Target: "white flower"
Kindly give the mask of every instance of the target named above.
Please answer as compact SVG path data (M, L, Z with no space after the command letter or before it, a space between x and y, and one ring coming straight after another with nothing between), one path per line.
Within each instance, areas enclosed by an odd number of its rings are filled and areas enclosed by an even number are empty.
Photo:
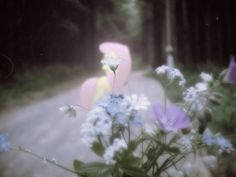
M123 139L119 139L118 138L114 139L114 140L113 144L106 149L103 155L104 160L105 158L105 163L108 164L114 163L115 162L113 158L116 152L122 152L122 150L127 149L127 145L125 141Z
M144 132L150 135L151 135L155 134L156 128L155 124L151 124L145 123L143 127L144 128Z
M143 95L138 96L134 94L133 94L129 96L125 96L126 101L128 102L133 109L138 110L146 110L147 108L150 104L149 100Z
M166 66L167 65L163 65L159 67L155 70L157 74L162 75L166 74L168 79L171 80L179 79L178 80L178 82L179 86L183 86L186 82L186 81L182 73L178 69Z
M192 176L192 175L197 173L197 169L194 163L190 160L188 161L187 161L184 163L182 168L185 174L189 176L189 177Z
M217 157L212 155L206 155L208 156L203 156L202 159L204 163L208 168L213 169L217 167Z
M183 152L191 152L192 150L192 144L191 140L187 137L182 137L180 140L181 150L180 148L181 152L185 153Z
M211 82L213 79L212 75L208 74L209 73L202 72L200 75L201 78L203 82Z
M190 87L185 91L183 93L184 100L187 106L189 107L190 111L197 112L201 112L205 110L207 102L207 97L208 91L207 93L208 88L208 84L206 83L201 82L199 83L198 83L194 86Z
M208 85L209 84L205 83L200 82L199 84L198 82L195 86L196 90L199 92L206 91L208 89Z
M82 142L88 146L91 147L92 145L96 140L97 136L94 130L94 128L92 124L85 122L87 123L82 124L81 130L82 136Z
M114 54L116 53L109 52L111 53L106 53L104 56L104 57L101 61L102 64L108 66L114 73L118 67L118 66L120 63L120 59L118 59L116 55Z
M155 69L156 73L162 75L160 74L165 74L167 71L168 73L169 67L165 65L163 65L161 66L157 68L156 67L156 71Z
M167 171L168 175L172 177L184 177L184 173L182 171L178 170L176 170L173 166L171 169L170 167Z
M71 105L66 105L62 106L58 109L67 115L69 117L76 117L76 111L75 106Z
M107 135L111 132L110 131L112 124L112 120L107 114L103 108L98 106L96 107L95 107L90 111L86 120L82 125L81 130L82 135L83 133L82 141L86 144L90 146L97 140L97 136L100 135Z

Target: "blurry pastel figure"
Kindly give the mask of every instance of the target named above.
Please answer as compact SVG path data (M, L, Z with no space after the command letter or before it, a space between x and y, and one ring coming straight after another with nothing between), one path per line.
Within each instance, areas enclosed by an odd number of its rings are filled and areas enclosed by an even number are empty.
M94 103L104 95L110 91L111 90L111 86L109 81L107 77L105 76L101 76L103 77L95 77L87 79L82 85L80 89L80 103L78 109L87 110L89 110Z
M114 73L105 66L102 67L105 68L106 74L113 88L113 91L117 91L119 92L127 82L128 80L131 69L131 58L129 48L125 45L118 43L110 42L107 42L100 44L99 48L101 52L105 55L111 53L112 53L120 60L119 65L115 73L117 74L114 77Z
M85 110L90 108L92 104L94 99L94 95L96 90L96 86L97 78L95 77L91 78L90 78L85 81L84 82L81 86L80 89L80 102L79 104L81 107L84 112L83 108L84 110L85 108Z
M230 63L225 77L225 81L235 84L236 84L236 61L234 56L231 56L230 61Z
M107 77L105 76L101 76L103 77L99 77L97 80L95 93L93 99L94 97L93 102L95 102L101 98L103 96L110 91L111 91L111 86L109 81Z
M107 93L111 91L119 92L127 82L131 69L131 59L129 49L127 46L122 44L109 42L104 42L106 43L102 43L99 47L100 51L104 54L104 58L102 61L103 66L102 67L106 74L105 76L97 77L93 77L86 80L82 85L80 89L80 101L78 109L87 110L91 108L94 103Z

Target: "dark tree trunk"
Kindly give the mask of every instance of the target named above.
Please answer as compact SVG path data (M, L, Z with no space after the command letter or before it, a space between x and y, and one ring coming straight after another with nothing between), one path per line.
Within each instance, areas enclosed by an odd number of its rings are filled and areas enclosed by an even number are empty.
M163 32L164 28L163 27L164 14L163 10L165 9L164 6L163 1L159 0L153 0L153 37L154 54L154 58L152 66L155 67L159 66L165 63L164 60L163 43L163 36L164 38Z
M86 5L87 9L90 9L87 11L85 11L81 19L81 24L80 43L81 58L80 59L84 61L84 64L86 68L92 71L93 71L98 63L98 59L96 58L97 54L97 50L96 35L96 12L95 5L93 0L89 0Z
M188 5L187 7L188 3L187 0L182 0L182 10L183 14L182 18L183 22L183 28L182 32L183 38L183 45L182 43L184 56L183 60L184 58L184 63L188 65L186 66L190 66L190 65L192 58L190 48L191 47L190 38L189 32L190 32L189 20L188 7L187 9Z
M143 64L147 64L151 65L153 60L153 48L152 50L153 44L152 46L153 35L152 37L153 31L152 14L150 14L150 8L151 10L150 4L145 3L141 3L141 9L142 14L141 35L142 36L140 49L141 49L142 58L142 62Z

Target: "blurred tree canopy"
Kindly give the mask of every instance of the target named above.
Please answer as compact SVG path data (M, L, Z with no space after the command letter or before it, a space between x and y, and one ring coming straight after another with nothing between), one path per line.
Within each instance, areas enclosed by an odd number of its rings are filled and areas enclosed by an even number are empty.
M173 48L175 59L186 66L194 68L198 64L202 64L211 63L217 65L227 65L229 60L229 55L236 55L236 46L233 44L236 39L236 33L233 32L236 30L236 20L233 18L236 14L235 8L236 6L236 1L232 0L190 0L169 0L170 4L170 10L171 32L172 36L171 41ZM148 53L143 53L143 58L147 57L150 61L150 51L153 51L151 60L154 67L164 63L166 54L165 52L166 44L166 10L167 0L151 0L143 1L139 0L142 7L142 24L141 26L143 30L143 47L150 49L143 50Z
M149 64L155 67L165 63L166 53L166 20L166 10L167 0L161 0L81 0L0 0L0 20L1 24L0 33L0 56L1 78L8 79L7 73L11 70L11 63L15 64L15 71L33 65L40 66L57 64L78 65L92 71L98 63L98 43L105 41L115 41L124 43L130 46L132 51L142 58L145 64ZM169 0L170 4L169 8L170 12L169 19L171 23L171 41L173 48L173 52L176 60L190 68L199 64L212 63L220 65L226 65L230 54L236 54L236 47L234 44L236 37L236 26L234 18L236 14L235 8L236 2L233 0Z

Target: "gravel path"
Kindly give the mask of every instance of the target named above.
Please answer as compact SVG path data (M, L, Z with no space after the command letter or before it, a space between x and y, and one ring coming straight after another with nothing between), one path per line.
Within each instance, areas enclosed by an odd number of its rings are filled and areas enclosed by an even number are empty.
M0 132L8 132L10 136L12 144L20 145L29 148L33 151L47 156L52 158L56 158L57 162L72 168L72 163L75 158L87 161L91 161L97 157L89 152L87 148L80 140L80 125L85 120L83 116L76 119L68 119L65 115L58 111L59 107L66 103L72 104L74 103L78 103L79 86L62 94L30 105L19 109L12 113L1 115L0 122ZM28 155L12 151L11 152L0 154L0 176L3 177L73 177L74 175L50 165L48 165ZM160 101L163 99L163 92L159 83L152 79L144 77L143 72L134 72L131 76L128 84L124 90L124 93L134 93L138 94L141 93L146 95L151 102ZM152 118L152 111L150 110L145 114L145 118Z

